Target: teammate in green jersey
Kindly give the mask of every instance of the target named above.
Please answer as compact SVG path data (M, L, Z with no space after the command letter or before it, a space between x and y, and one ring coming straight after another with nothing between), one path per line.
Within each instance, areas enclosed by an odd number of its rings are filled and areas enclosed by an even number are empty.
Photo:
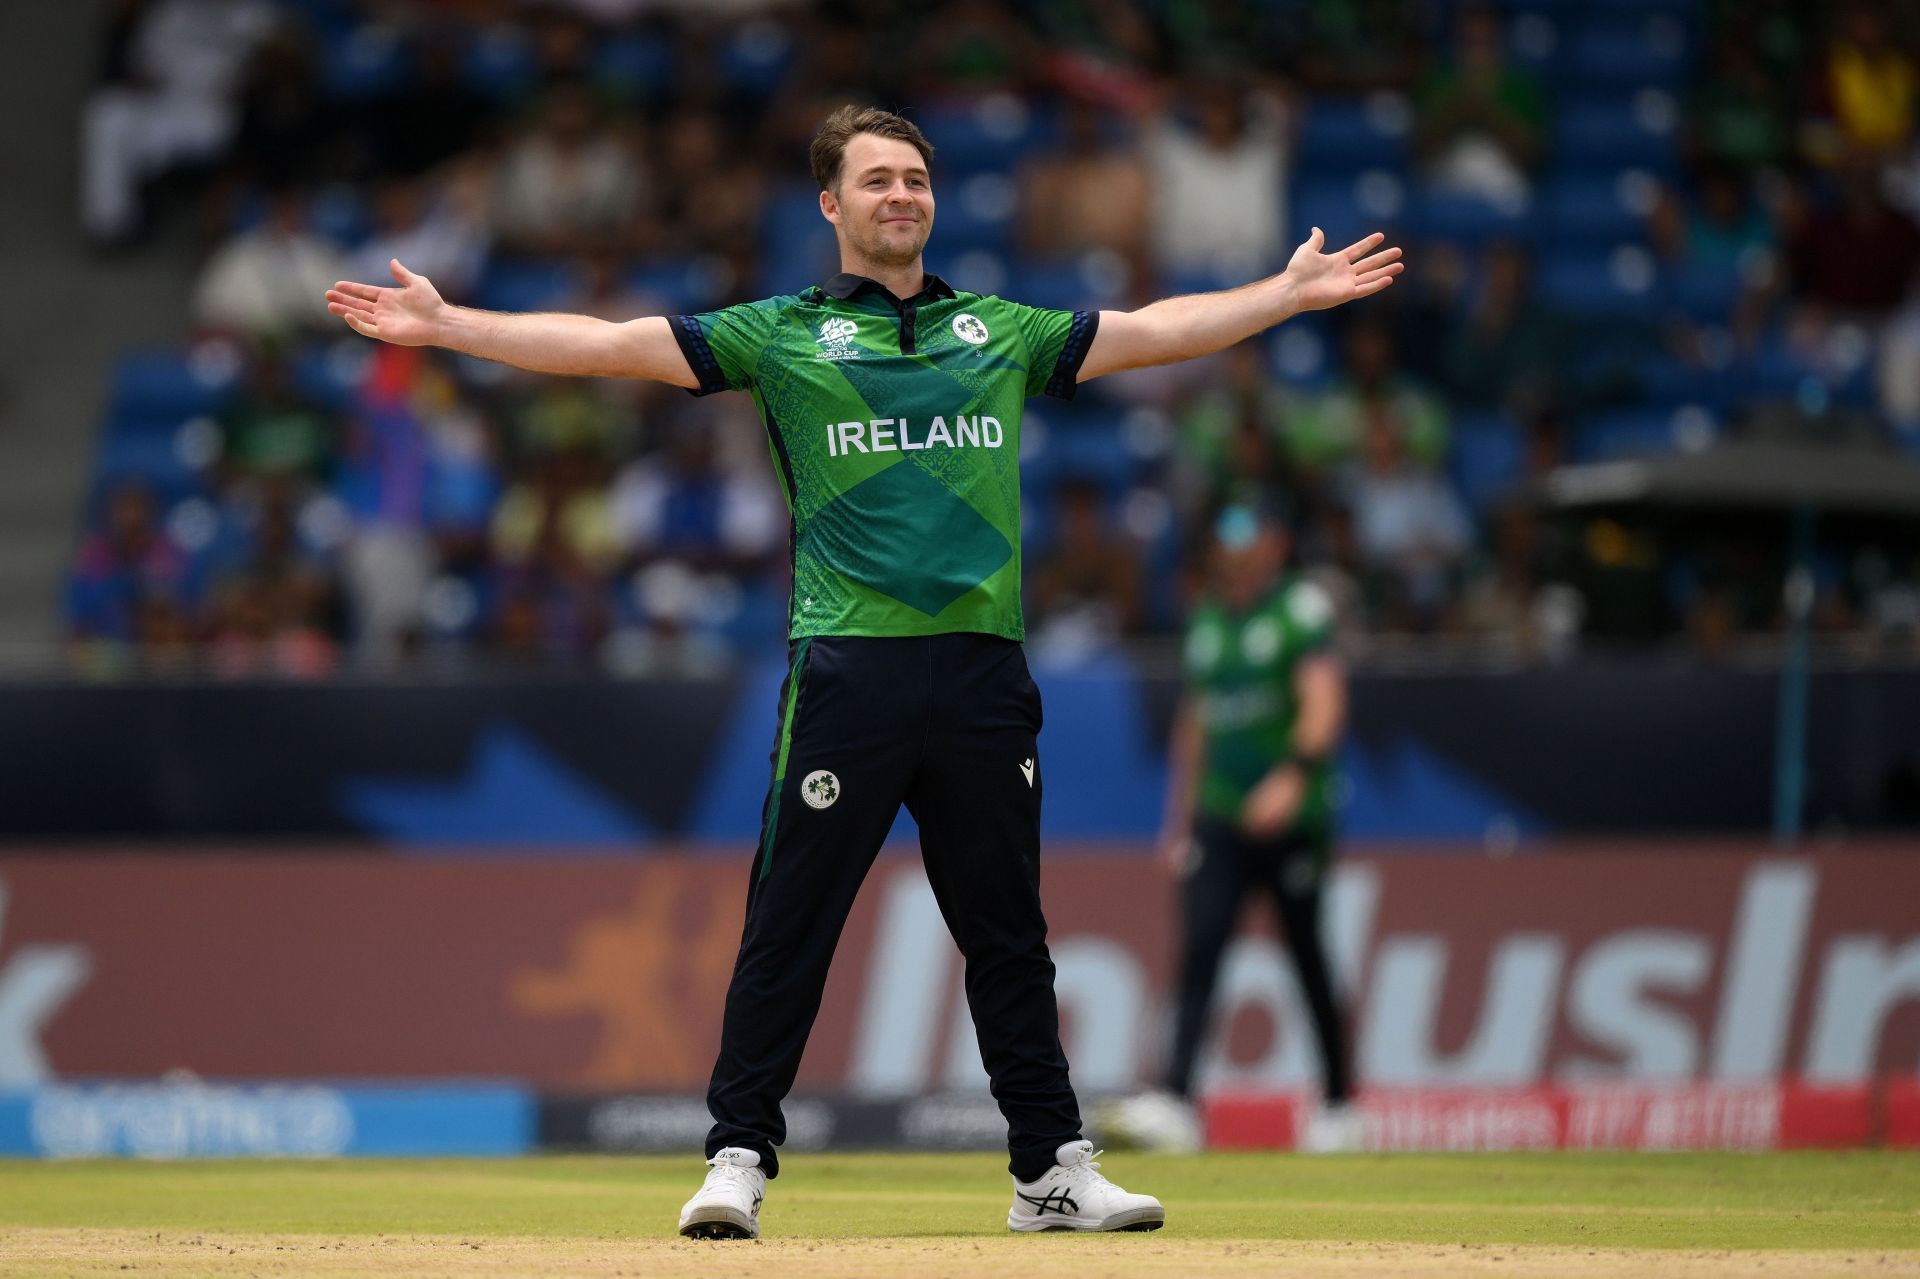
M1022 402L1034 393L1068 397L1088 377L1212 354L1305 310L1329 308L1388 288L1402 266L1379 234L1329 253L1317 228L1280 274L1230 291L1172 298L1129 312L1058 312L958 291L925 269L922 256L935 220L931 147L911 122L879 109L846 107L824 121L810 148L821 213L838 238L842 273L798 293L696 315L609 322L577 315L493 313L446 304L428 280L392 261L397 288L341 281L327 295L328 309L357 333L402 345L436 345L538 372L652 378L702 394L735 389L753 394L792 516L791 646L745 923L708 1100L716 1122L706 1145L710 1175L680 1216L685 1235L753 1238L786 1128L780 1111L818 1008L832 952L859 886L903 802L917 819L929 882L965 960L965 985L985 1067L1009 1130L1013 1230L1155 1229L1165 1218L1158 1201L1122 1191L1098 1173L1066 1071L1039 895L1040 701L1020 650L1018 453Z
M1195 1073L1220 965L1247 896L1257 891L1273 899L1320 1049L1326 1102L1301 1135L1302 1147L1321 1150L1353 1148L1360 1138L1358 1115L1349 1104L1351 1087L1346 1039L1321 927L1321 906L1335 839L1332 760L1345 720L1346 690L1341 664L1333 649L1333 608L1321 587L1285 571L1289 534L1275 511L1240 503L1222 511L1214 528L1209 591L1192 612L1183 655L1189 689L1176 717L1161 846L1163 857L1181 881L1182 942L1172 1043L1163 1088L1124 1100L1103 1116L1106 1132L1154 1149L1189 1150L1200 1146L1200 1127L1192 1107Z

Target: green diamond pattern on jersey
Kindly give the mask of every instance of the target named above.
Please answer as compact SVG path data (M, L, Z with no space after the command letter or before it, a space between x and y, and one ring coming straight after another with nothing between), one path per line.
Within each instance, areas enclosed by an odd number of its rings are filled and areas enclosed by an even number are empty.
M1025 399L1043 392L1068 399L1098 324L1093 313L1046 310L954 290L930 274L921 293L900 300L872 280L845 274L804 292L671 319L672 328L700 382L696 395L729 389L752 392L792 516L793 589L788 635L915 636L967 631L1024 639L1020 603L1020 431Z
M855 485L820 509L806 525L799 548L819 565L933 618L981 584L1014 557L1013 545L992 523L917 464L902 461Z

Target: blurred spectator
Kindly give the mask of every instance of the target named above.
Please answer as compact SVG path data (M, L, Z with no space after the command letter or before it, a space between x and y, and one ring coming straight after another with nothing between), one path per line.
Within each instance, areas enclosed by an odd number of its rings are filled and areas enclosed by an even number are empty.
M1155 262L1163 276L1197 272L1223 276L1229 283L1249 280L1283 265L1288 249L1286 219L1289 146L1285 108L1273 93L1254 91L1231 77L1192 82L1172 112L1163 108L1148 116L1141 137L1151 188L1151 241Z
M247 182L272 188L314 182L326 144L334 133L333 114L321 98L319 70L312 47L291 30L276 33L252 54L238 96L240 122L232 153L236 168Z
M1693 146L1703 161L1755 169L1777 166L1791 153L1794 80L1771 73L1754 35L1743 22L1717 34L1706 45L1711 64L1694 92L1689 115Z
M626 232L645 195L640 178L643 169L629 144L601 117L585 84L568 80L550 87L531 121L508 144L499 169L495 199L495 225L503 247L515 252L537 255L579 253L610 243Z
M307 480L319 479L333 456L336 429L327 411L297 392L286 357L271 347L251 359L240 392L221 415L223 467L229 478L245 482L285 477Z
M1422 64L1421 50L1429 35L1426 27L1431 15L1426 7L1399 0L1308 0L1305 9L1306 29L1301 67L1302 78L1313 89L1347 93L1387 89L1406 89L1414 83Z
M263 0L122 0L113 7L100 83L93 89L82 111L80 162L82 226L97 244L112 245L140 230L143 184L181 164L212 164L232 140L238 121L236 91L249 56L274 27L276 8Z
M1363 458L1349 481L1348 500L1353 513L1355 542L1378 624L1389 630L1427 630L1438 624L1450 599L1454 578L1471 541L1472 528L1458 498L1438 472L1409 458L1400 431L1385 413L1370 413L1364 429Z
M467 293L481 271L489 245L481 211L465 207L457 191L431 192L419 179L389 178L375 186L372 203L372 231L366 240L346 258L348 278L372 282L391 282L390 260L397 258L416 274L429 277L444 296L457 298Z
M1440 399L1421 382L1399 371L1396 347L1390 330L1381 319L1368 317L1350 322L1345 341L1345 374L1329 388L1310 398L1292 415L1286 439L1292 460L1309 471L1322 471L1361 456L1373 424L1378 423L1395 436L1398 448L1421 466L1436 465L1445 456L1448 416Z
M263 491L248 533L248 545L238 565L217 584L210 655L215 673L224 677L279 676L310 678L328 674L336 664L339 621L338 597L328 562L300 533L299 500L295 487L280 481Z
M1141 619L1140 562L1138 548L1112 527L1101 487L1092 481L1068 479L1056 488L1052 549L1027 568L1029 616L1037 644L1047 649L1085 651L1138 629Z
M1179 413L1176 451L1180 465L1179 492L1184 508L1195 513L1220 509L1240 490L1249 486L1265 491L1293 491L1295 507L1301 504L1300 483L1289 463L1286 442L1292 402L1284 387L1267 372L1261 342L1249 339L1213 358L1216 373L1187 400Z
M1885 15L1877 4L1855 0L1843 7L1835 36L1826 54L1816 88L1818 117L1825 127L1814 132L1814 151L1822 159L1855 158L1869 163L1904 156L1915 139L1916 111L1920 109L1920 68L1911 54L1891 41Z
M909 58L917 91L927 94L963 94L1001 88L1025 88L1036 80L1041 49L1018 13L1004 0L953 0L928 9Z
M161 528L156 496L146 484L132 480L118 485L107 496L100 528L83 539L71 581L68 607L72 635L79 640L134 641L137 636L146 605L159 600L177 614L177 601L187 585L188 559Z
M323 293L346 274L347 261L333 244L310 230L303 194L288 188L273 196L261 225L238 233L218 249L204 267L194 290L194 318L201 326L261 338L288 337L301 330L338 327L326 308Z
M616 565L621 549L611 496L606 488L605 463L583 446L556 448L537 457L528 475L508 489L495 511L491 532L497 560L507 568L533 572L550 570L555 577L572 581L582 575L605 574Z
M1475 196L1505 208L1526 202L1531 190L1531 176L1543 155L1547 112L1545 96L1537 82L1507 61L1503 21L1492 9L1468 8L1459 16L1454 56L1429 75L1418 91L1415 116L1416 144L1429 180L1439 188Z
M1135 145L1115 134L1105 113L1086 100L1076 99L1066 108L1065 135L1058 147L1030 156L1021 173L1022 207L1020 233L1021 247L1037 256L1057 258L1092 249L1110 250L1121 255L1139 276L1144 275L1148 225L1148 174Z
M1569 586L1552 583L1547 540L1533 511L1517 507L1501 512L1493 523L1494 540L1490 563L1471 577L1462 591L1455 623L1463 633L1497 641L1523 657L1540 657L1564 653L1579 631L1584 611L1581 599Z
M1656 206L1649 232L1656 246L1671 263L1703 266L1715 270L1749 275L1766 269L1777 244L1777 230L1768 210L1739 169L1714 163L1703 167L1695 178L1692 199L1668 190Z
M642 560L672 558L698 570L723 569L748 576L763 566L787 533L787 512L764 476L764 467L727 470L721 466L715 435L706 421L683 420L671 431L666 448L633 462L616 478L612 496L617 538L628 551Z
M400 177L416 177L434 171L476 145L494 125L494 106L470 87L460 55L462 45L454 33L435 30L419 43L419 69L392 92L372 99L362 110L357 132L365 141L371 166L379 173Z
M1144 587L1148 513L1173 508L1180 526L1245 486L1284 493L1316 575L1362 574L1380 626L1447 627L1548 656L1569 636L1673 638L1726 649L1776 625L1777 571L1698 552L1696 532L1480 510L1487 544L1471 554L1468 515L1441 476L1454 473L1475 502L1612 440L1686 420L1693 439L1767 431L1783 413L1835 440L1846 422L1920 450L1920 272L1914 62L1893 6L1852 3L1816 24L1800 0L1723 0L1647 21L1700 53L1678 129L1661 130L1662 96L1608 80L1540 84L1506 55L1509 46L1585 73L1587 18L1626 32L1628 19L1590 3L1564 15L1378 0L1303 0L1276 6L978 1L925 12L863 0L775 8L751 29L718 23L701 5L644 0L418 5L387 0L127 0L113 6L105 65L83 121L83 212L90 234L116 241L138 226L141 189L161 173L217 172L200 224L236 227L231 207L268 213L211 254L192 304L197 322L264 345L222 413L216 491L164 509L204 431L152 436L193 379L224 388L217 357L156 370L156 405L116 407L109 457L154 460L157 488L106 500L75 561L68 607L79 660L177 670L216 636L224 670L268 674L406 654L419 643L641 669L717 652L779 609L787 517L751 411L641 381L569 381L343 337L317 299L338 276L383 283L396 256L457 298L485 287L615 321L723 304L789 267L759 262L767 216L826 107L877 98L1007 144L966 164L1018 172L1019 232L1005 246L1008 295L1022 300L1023 272L1095 250L1129 265L1133 296L1236 284L1279 266L1289 246L1288 186L1353 198L1370 211L1392 206L1396 147L1374 106L1414 89L1413 152L1433 183L1483 199L1520 200L1544 165L1551 107L1617 95L1644 129L1633 158L1553 155L1555 174L1639 208L1649 173L1689 172L1650 211L1648 259L1610 219L1541 199L1526 243L1427 243L1393 294L1350 315L1336 376L1320 381L1329 324L1309 317L1216 358L1104 379L1077 411L1110 417L1129 492L1125 533L1098 484L1053 481L1068 450L1045 445L1027 477L1035 638L1080 651L1168 619L1169 592ZM1877 577L1860 570L1821 596L1820 621L1915 644L1911 546L1893 544ZM1296 176L1282 67L1316 92L1370 93L1365 159L1309 149ZM1429 53L1432 25L1457 15L1455 48ZM1449 457L1449 411L1461 412L1461 454ZM379 54L365 66L333 63L342 50Z
M766 188L761 165L749 149L730 136L718 116L708 112L691 112L674 117L663 131L661 176L656 207L634 228L633 243L644 250L672 255L709 254L731 260L737 279L750 278Z
M1843 312L1882 317L1897 307L1908 294L1920 265L1920 229L1911 218L1890 206L1879 191L1875 172L1859 165L1850 165L1835 173L1836 197L1833 202L1798 208L1786 252L1790 288L1797 297Z
M1534 298L1531 263L1524 248L1511 241L1492 244L1482 256L1480 271L1463 313L1450 319L1441 330L1439 368L1442 385L1458 401L1469 406L1505 408L1523 417L1555 401L1559 374L1565 360L1559 324Z

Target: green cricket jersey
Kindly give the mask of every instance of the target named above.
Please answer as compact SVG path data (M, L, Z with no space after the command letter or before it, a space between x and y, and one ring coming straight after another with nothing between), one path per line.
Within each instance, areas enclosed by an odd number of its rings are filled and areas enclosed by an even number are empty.
M903 301L873 280L845 273L803 292L670 319L671 327L700 383L694 394L748 389L759 411L792 516L793 587L789 636L919 636L951 632L983 632L1017 640L1025 638L1020 601L1020 426L1025 398L1043 393L1069 399L1097 326L1098 313L1046 310L959 291L930 273L921 292Z
M1299 709L1294 676L1302 659L1328 649L1332 640L1333 609L1323 589L1302 578L1287 578L1265 599L1244 612L1234 613L1213 599L1197 607L1185 640L1185 666L1203 733L1203 769L1196 790L1197 813L1235 822L1246 795L1266 772L1291 753L1293 732ZM1323 762L1310 770L1306 798L1295 828L1309 833L1331 834L1331 766Z

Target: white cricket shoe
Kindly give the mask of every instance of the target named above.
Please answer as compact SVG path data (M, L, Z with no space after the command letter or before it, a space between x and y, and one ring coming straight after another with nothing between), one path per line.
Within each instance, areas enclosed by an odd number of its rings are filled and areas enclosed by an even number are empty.
M1101 1136L1116 1147L1132 1147L1162 1153L1194 1153L1202 1147L1202 1129L1194 1105L1169 1091L1151 1090L1115 1100L1100 1111L1097 1118Z
M1160 1202L1151 1196L1126 1192L1100 1174L1091 1141L1082 1140L1061 1145L1056 1152L1056 1166L1033 1183L1014 1182L1014 1200L1007 1218L1010 1231L1151 1231L1163 1226L1166 1214Z
M1309 1119L1298 1148L1302 1153L1318 1154L1363 1152L1366 1148L1366 1129L1363 1112L1353 1103L1322 1104Z
M684 1206L679 1219L679 1234L694 1239L756 1239L759 1234L759 1212L764 1196L767 1178L759 1167L759 1152L728 1146L709 1159L710 1171L701 1188Z

